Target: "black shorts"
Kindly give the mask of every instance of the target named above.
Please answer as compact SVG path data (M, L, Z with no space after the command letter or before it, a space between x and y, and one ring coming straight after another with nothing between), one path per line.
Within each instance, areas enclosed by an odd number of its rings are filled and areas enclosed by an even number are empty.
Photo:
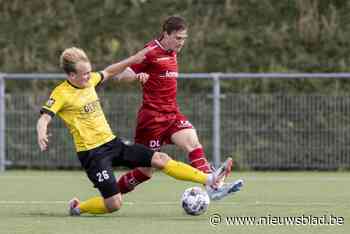
M141 167L151 167L151 161L154 151L149 149L144 146L139 144L127 145L117 138L116 138L111 141L91 150L78 152L77 154L82 166L85 170L89 179L100 192L103 197L107 198L119 193L120 191L113 172L113 167L118 166L125 166L130 168Z

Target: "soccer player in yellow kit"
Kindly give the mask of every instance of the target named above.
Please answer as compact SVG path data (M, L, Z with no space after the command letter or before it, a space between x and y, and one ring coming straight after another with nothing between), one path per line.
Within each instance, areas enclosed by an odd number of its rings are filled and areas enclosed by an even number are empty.
M125 166L130 168L141 167L151 167L159 169L166 174L179 180L192 181L209 187L217 183L229 168L224 166L210 174L206 174L186 164L172 160L167 154L151 150L140 144L127 145L114 135L103 113L95 88L99 84L122 72L129 65L142 62L146 53L154 48L148 47L138 52L134 55L117 63L112 64L99 72L92 72L90 60L82 49L72 47L63 51L60 58L60 64L68 78L54 89L45 105L41 109L41 114L37 123L37 134L39 147L44 152L47 148L49 142L47 132L48 126L54 116L58 115L65 123L73 137L78 157L89 179L99 191L101 195L81 202L75 197L69 203L69 213L74 216L84 213L97 214L109 213L118 210L122 204L122 197L113 170L113 166ZM210 190L209 195L214 199L220 199L240 189L240 186L233 185L223 190ZM147 81L149 74L139 73L134 77L143 83Z

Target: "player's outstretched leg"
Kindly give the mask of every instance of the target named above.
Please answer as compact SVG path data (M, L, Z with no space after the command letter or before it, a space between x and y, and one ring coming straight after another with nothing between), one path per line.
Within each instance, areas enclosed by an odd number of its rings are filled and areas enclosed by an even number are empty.
M94 197L82 202L77 198L74 198L70 200L68 204L69 214L72 216L78 216L84 213L95 214L104 214L113 212L121 208L121 197L120 193L105 199L102 197Z
M223 173L227 170L218 170L213 173L209 174L204 173L193 167L187 164L173 160L166 154L159 152L155 152L152 158L152 166L156 168L160 169L166 174L174 178L179 180L190 181L211 187L215 187L214 185L218 183L218 182L225 173ZM227 167L222 167L225 168Z
M163 172L177 179L182 180L191 181L199 183L206 185L207 180L208 176L210 181L214 181L214 180L210 174L210 176L194 168L189 165L184 163L171 160L169 156L164 153L159 152L155 152L152 159L153 163L153 167L164 170ZM152 173L144 173L147 172L151 172L152 168L136 168L124 174L119 178L117 183L121 193L123 194L127 193L131 191L139 184L151 178Z
M134 190L136 186L150 179L152 175L152 168L137 168L127 172L121 176L119 178L117 183L121 193L123 194L128 193ZM191 166L205 173L209 174L213 172L210 167L210 165L205 157L204 152L202 148L197 148L196 150L192 151L189 155L190 162ZM215 186L217 187L221 186L226 176L228 176L231 171L232 159L230 159L231 164L227 163L225 164L225 168L219 168L224 170L225 173L217 183Z
M124 194L133 191L136 186L150 179L152 175L152 168L136 168L132 170L131 170L120 176L117 182L119 188L121 193Z
M77 198L74 198L69 201L69 214L72 216L81 216L79 215L83 213L98 214L102 214L109 213L104 203L104 201L102 197L95 197L82 202Z

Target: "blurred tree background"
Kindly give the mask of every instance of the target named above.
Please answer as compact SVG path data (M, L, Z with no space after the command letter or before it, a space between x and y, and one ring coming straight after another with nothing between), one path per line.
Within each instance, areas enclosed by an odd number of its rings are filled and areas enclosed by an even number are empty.
M98 70L105 66L137 51L147 42L158 35L162 21L169 15L177 14L186 18L189 24L189 39L180 56L180 73L193 72L348 72L350 45L350 2L341 0L219 0L181 0L177 1L165 0L160 1L150 0L89 0L85 1L71 0L11 0L0 0L0 71L5 73L26 72L60 72L58 65L58 57L65 47L77 46L85 49ZM274 81L247 80L223 85L223 89L264 92L274 92L282 81ZM309 80L296 83L292 81L283 83L283 88L292 91L310 91L329 90L329 80ZM347 81L338 81L336 91L347 89ZM9 82L7 89L18 87L18 81L15 86ZM207 86L205 81L202 86Z
M181 73L208 72L348 72L350 48L350 1L338 0L164 0L29 0L0 0L0 73L60 73L59 56L65 48L73 46L81 47L86 51L97 70L134 53L159 34L162 22L169 16L176 14L186 18L189 25L189 38L178 60ZM232 155L237 165L242 168L259 169L333 169L350 168L349 150L350 128L349 102L350 79L310 79L296 80L274 79L243 79L239 80L221 80L223 98L221 102L222 134L221 155ZM76 164L71 142L60 122L56 121L53 127L55 141L61 144L50 149L49 155L40 154L36 145L35 130L36 114L52 89L59 81L25 80L6 80L6 92L7 153L8 159L23 167L44 167L49 166L70 167ZM201 141L206 147L207 152L212 152L212 100L210 96L212 81L208 79L188 80L180 79L178 100L182 110L198 128ZM132 140L136 112L140 101L140 95L135 84L119 84L115 87L115 81L104 88L107 92L101 94L103 105L114 130ZM171 153L182 160L186 157L180 153Z

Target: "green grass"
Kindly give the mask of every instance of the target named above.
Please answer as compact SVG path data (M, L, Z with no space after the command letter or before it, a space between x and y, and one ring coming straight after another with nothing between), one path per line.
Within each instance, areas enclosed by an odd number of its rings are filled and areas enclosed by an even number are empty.
M184 214L179 203L182 192L187 187L194 186L193 183L178 182L159 173L154 176L153 180L138 187L136 191L124 197L124 207L119 211L112 214L96 216L86 215L79 217L68 217L66 201L75 195L83 199L97 195L97 191L93 188L83 172L49 171L8 171L0 175L0 233L42 234L53 233L75 234L118 233L169 233L173 234L192 233L280 233L350 233L350 207L349 203L350 195L350 173L302 172L251 172L235 173L230 180L240 177L245 178L246 184L243 191L236 195L219 202L212 202L207 213L201 216L193 217ZM345 225L227 225L223 223L215 227L209 224L209 216L218 212L222 217L229 216L295 216L308 215L319 216L332 214L345 219Z

